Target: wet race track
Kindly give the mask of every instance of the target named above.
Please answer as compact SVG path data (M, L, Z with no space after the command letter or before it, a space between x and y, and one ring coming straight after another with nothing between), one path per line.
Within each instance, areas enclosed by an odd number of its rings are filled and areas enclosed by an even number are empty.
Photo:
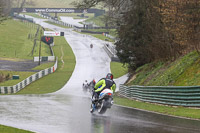
M92 114L89 111L91 102L89 93L83 93L81 86L85 79L89 80L94 78L98 80L106 75L106 73L110 72L110 59L102 48L104 43L104 42L94 38L76 33L69 30L65 30L45 23L38 19L34 20L43 26L43 27L51 29L56 29L61 31L65 31L65 37L72 48L76 58L76 64L75 69L71 78L62 89L54 93L42 95L16 95L0 96L0 124L11 126L40 133L200 133L200 121L183 119L156 114L138 110L121 107L115 105L103 115L100 115L96 113ZM92 50L89 46L92 43L94 46Z
M141 111L137 110L114 106L103 115L100 115L96 113L90 114L89 110L90 106L90 100L88 97L67 95L57 94L48 94L46 95L37 95L17 96L13 96L11 99L10 96L5 96L1 97L0 102L1 106L0 108L1 112L0 116L1 118L0 123L8 125L41 133L199 133L200 129L199 126L200 122L196 121L177 118L155 114Z

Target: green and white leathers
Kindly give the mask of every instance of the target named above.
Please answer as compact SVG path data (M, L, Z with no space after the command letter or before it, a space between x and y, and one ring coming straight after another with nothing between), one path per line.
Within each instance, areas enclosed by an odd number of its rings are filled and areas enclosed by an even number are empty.
M113 92L114 94L116 87L116 85L114 81L110 79L104 78L103 78L97 82L94 88L96 93L100 92L104 89L106 88L110 88Z

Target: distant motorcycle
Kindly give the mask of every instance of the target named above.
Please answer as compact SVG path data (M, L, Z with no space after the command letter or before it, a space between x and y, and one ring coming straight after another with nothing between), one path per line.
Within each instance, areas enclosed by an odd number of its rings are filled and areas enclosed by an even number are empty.
M92 81L88 83L86 79L84 84L83 82L82 88L84 92L90 92L92 94L94 87L96 83L94 79Z
M93 48L93 44L90 44L90 48Z
M84 92L87 92L89 88L89 84L87 80L86 79L82 85L82 88Z
M83 84L82 88L83 90L83 92L87 92L89 89L89 85L87 84Z
M94 79L89 83L88 88L89 90L88 91L92 94L93 94L93 90L96 83L96 81Z
M113 104L113 92L109 89L105 89L100 93L99 97L98 101L97 101L93 104L91 104L91 108L90 112L93 113L95 111L96 111L100 114L104 114L109 107L110 109Z

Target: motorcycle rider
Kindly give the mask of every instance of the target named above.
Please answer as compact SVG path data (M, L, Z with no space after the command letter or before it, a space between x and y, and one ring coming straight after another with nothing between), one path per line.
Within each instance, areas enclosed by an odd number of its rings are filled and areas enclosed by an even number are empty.
M90 44L90 48L93 48L93 44Z
M87 80L86 79L82 86L83 90L83 91L87 91L87 90L89 86L88 87L89 84Z
M89 87L90 85L93 89L96 83L95 79L94 79L89 83Z
M96 83L95 79L93 79L90 83L89 81L88 88L89 92L92 94L93 94L93 90Z
M83 87L85 87L89 85L87 80L85 80L83 84Z
M113 74L109 73L108 73L106 77L107 78L103 78L101 79L95 84L93 93L92 97L92 101L94 104L97 100L98 102L99 94L106 88L108 88L112 90L114 94L116 87L116 85L114 81L113 80Z

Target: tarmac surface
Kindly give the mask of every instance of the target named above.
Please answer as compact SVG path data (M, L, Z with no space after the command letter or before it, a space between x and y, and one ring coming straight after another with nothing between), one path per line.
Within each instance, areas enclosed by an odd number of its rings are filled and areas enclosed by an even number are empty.
M35 67L38 66L38 62L33 62L32 60L22 61L12 61L4 60L0 60L0 70L16 71L26 71L33 72L37 72L40 70L33 70L31 69Z

